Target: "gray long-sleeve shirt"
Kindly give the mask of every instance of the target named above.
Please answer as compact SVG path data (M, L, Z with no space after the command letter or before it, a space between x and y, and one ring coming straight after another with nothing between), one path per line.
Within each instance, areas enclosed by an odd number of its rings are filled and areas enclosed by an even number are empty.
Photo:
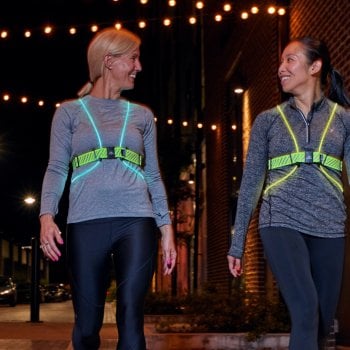
M48 213L56 216L61 197L68 177L70 162L74 156L101 147L124 146L144 156L144 168L139 167L125 160L117 159L105 159L82 166L73 170L69 190L69 206L67 222L72 223L100 218L115 217L154 217L158 226L171 223L169 213L166 193L159 169L157 152L156 131L153 113L146 107L139 104L131 103L124 99L112 100L95 98L89 95L82 98L84 107L78 99L64 102L56 111L52 122L50 144L50 154L48 166L45 174L42 189L40 215Z
M244 250L244 246L250 220L260 198L262 199L259 217L259 228L270 227L287 227L311 235L319 237L344 237L346 212L343 193L320 169L319 165L313 164L300 164L295 172L286 180L263 192L263 189L281 179L291 171L293 165L271 170L267 169L268 159L295 152L295 145L277 109L273 108L258 115L254 122L252 127L246 162L239 194L233 236L228 254L235 257L242 257ZM324 130L330 115L333 104L326 98L313 105L307 117L295 106L293 97L281 106L296 137L300 150L317 150ZM346 168L350 170L350 113L339 105L323 142L322 152L343 160ZM340 171L326 169L328 175L340 183L342 176Z

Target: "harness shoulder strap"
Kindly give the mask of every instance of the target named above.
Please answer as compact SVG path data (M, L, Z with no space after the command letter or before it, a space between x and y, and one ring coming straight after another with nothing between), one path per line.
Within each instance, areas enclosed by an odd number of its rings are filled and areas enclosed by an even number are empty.
M342 172L342 161L335 157L329 155L322 152L322 147L326 136L337 109L338 104L334 102L332 110L322 134L319 146L317 151L300 151L299 148L296 137L280 104L276 107L294 143L295 148L295 152L288 154L275 157L268 160L268 170L276 169L290 165L295 165L290 172L281 179L267 186L264 192L265 193L278 184L288 179L296 170L299 164L305 163L306 164L318 164L320 170L330 182L336 186L341 191L343 191L343 187L341 183L330 174L327 172L326 168Z
M279 112L281 117L287 128L288 132L289 132L292 139L294 143L296 153L297 152L299 152L299 147L297 142L296 137L292 129L284 112L282 108L281 109L281 105L277 105L277 109Z
M73 169L75 169L84 165L104 159L114 159L119 158L130 162L136 165L141 166L143 165L143 156L127 148L122 146L124 139L125 133L130 111L130 101L127 102L127 111L125 116L121 134L119 146L111 147L102 147L102 141L100 135L93 118L90 112L82 99L80 97L79 101L88 118L92 125L97 137L99 145L99 148L88 151L83 153L79 155L74 156L71 162Z
M308 164L320 164L333 170L342 171L342 161L335 157L329 155L322 152L322 147L326 136L336 111L337 106L336 102L333 106L332 110L322 134L320 142L317 151L300 151L295 135L283 110L279 104L277 108L283 121L294 143L295 148L295 152L288 154L275 157L268 160L268 169L271 170L290 165L305 163Z

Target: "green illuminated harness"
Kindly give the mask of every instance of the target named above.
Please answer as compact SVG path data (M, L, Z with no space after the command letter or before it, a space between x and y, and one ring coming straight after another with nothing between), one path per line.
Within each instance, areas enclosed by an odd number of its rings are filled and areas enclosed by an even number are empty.
M95 131L100 147L84 153L73 157L72 161L71 161L73 169L104 159L118 159L126 160L132 163L141 167L143 164L143 156L127 148L122 146L125 130L129 114L130 106L130 102L128 102L127 112L125 118L120 141L120 146L110 147L103 147L102 144L101 138L95 124L93 119L89 111L81 98L79 101L87 115Z
M264 192L265 193L273 187L283 182L295 172L300 164L318 164L321 172L325 175L328 180L342 191L343 191L343 187L341 183L332 177L325 168L327 168L338 171L342 171L342 161L337 158L326 154L322 152L322 146L330 125L336 112L337 104L334 105L322 135L317 151L300 151L295 135L282 108L278 104L277 109L294 143L295 148L295 152L288 154L272 158L268 160L268 170L272 170L291 165L296 165L284 177L267 186Z

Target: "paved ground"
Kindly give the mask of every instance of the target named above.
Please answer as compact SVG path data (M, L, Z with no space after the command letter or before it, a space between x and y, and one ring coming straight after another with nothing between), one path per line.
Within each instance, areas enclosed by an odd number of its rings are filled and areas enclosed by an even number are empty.
M62 309L61 305L53 303L51 304L42 304L40 307L40 313L39 322L30 322L30 308L28 305L26 314L24 316L22 311L17 311L18 308L2 309L0 316L0 350L71 350L70 341L73 322L73 312L68 310L72 310L72 307L68 301L69 307ZM101 336L102 342L100 350L114 350L116 345L117 337L117 332L115 322L114 310L111 304L106 304L104 319L104 324L101 331ZM145 327L146 334L155 334L154 325L148 323ZM26 319L29 321L22 321Z
M30 306L25 307L25 313L22 307L2 309L0 315L0 350L66 350L70 349L70 340L73 323L73 315L71 302L67 302L67 307L62 308L62 305L54 303L46 303L40 305L40 322L29 322L30 318ZM101 350L106 350L115 349L117 334L116 328L114 324L114 312L111 304L106 304L104 322L101 332L102 343ZM24 319L29 321L22 321Z
M40 319L40 322L29 322L29 311L25 317L28 321L23 321L23 313L16 313L15 309L19 308L1 310L0 317L0 350L72 350L70 343L70 339L73 322L73 316L70 306L68 303L65 312L59 305L51 304L43 304L41 308L43 315ZM114 311L111 304L106 304L104 323L101 333L102 342L100 350L114 350L116 345L117 333L114 321ZM158 344L156 339L159 335L155 331L153 324L146 324L145 329L146 336L149 344ZM165 350L172 349L176 349L173 347L155 346L154 348ZM338 347L337 350L350 350L350 347ZM179 350L189 350L184 347L175 347ZM206 348L195 348L201 350Z
M25 322L0 322L0 350L73 350L70 345L70 336L72 327L72 323L50 322L35 323ZM102 329L101 334L102 342L100 350L114 350L116 345L116 333L115 326L111 324L105 324ZM152 330L150 329L146 330L147 336L152 336ZM349 350L350 347L338 347L337 350ZM188 350L184 348L181 350Z
M72 323L62 323L44 322L40 323L0 322L0 350L58 350L69 349L71 331L72 327ZM117 334L114 325L110 324L104 326L101 332L102 341L102 345L101 349L106 350L115 349L116 339Z

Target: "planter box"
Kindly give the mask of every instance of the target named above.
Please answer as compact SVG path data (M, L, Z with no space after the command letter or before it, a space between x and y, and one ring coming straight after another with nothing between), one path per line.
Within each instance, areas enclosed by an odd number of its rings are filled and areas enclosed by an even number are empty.
M253 350L257 349L266 350L287 350L289 342L289 334L284 333L268 334L262 336L258 341L248 342L246 333L193 333L183 332L190 326L188 315L145 315L145 332L147 340L147 348L153 350ZM162 323L170 324L172 332L157 332L155 325Z
M153 350L251 350L255 349L268 350L288 350L289 334L268 334L262 337L258 341L252 342L247 342L245 333L173 333L151 334L147 333L147 348Z

